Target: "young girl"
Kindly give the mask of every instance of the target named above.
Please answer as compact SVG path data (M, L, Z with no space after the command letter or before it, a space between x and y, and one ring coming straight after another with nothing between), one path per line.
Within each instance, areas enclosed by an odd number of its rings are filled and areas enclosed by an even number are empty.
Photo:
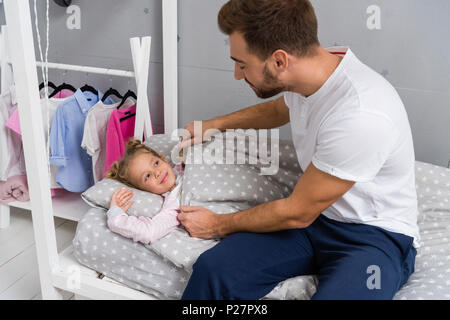
M168 234L179 225L177 218L180 204L182 176L184 172L182 165L177 165L173 168L162 156L138 140L131 140L127 145L125 154L121 160L113 163L110 170L106 173L105 178L114 179L130 187L161 195L165 198L161 211L152 218L140 216L138 217L126 215L127 211L133 203L131 199L133 195L132 190L121 188L115 191L110 202L110 208L107 213L107 223L110 230L128 238L147 244L154 242Z

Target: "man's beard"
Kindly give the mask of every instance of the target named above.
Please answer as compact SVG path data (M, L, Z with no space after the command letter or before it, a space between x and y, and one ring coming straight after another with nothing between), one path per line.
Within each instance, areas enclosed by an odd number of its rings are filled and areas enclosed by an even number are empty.
M270 98L284 91L288 91L290 90L286 87L281 85L281 84L277 78L270 71L267 67L267 65L265 65L263 71L264 81L263 83L267 86L264 88L258 88L256 87L245 79L246 82L251 85L256 95L260 98L265 99Z

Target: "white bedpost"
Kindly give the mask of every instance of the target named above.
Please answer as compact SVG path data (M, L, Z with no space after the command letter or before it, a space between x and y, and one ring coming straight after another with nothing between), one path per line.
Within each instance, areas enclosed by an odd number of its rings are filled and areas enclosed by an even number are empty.
M10 207L6 205L0 204L0 229L8 228L10 225Z
M32 216L42 295L42 299L63 299L58 291L52 284L52 270L58 266L58 257L54 224L52 202L50 192L50 179L47 167L47 154L45 145L43 123L40 102L33 36L29 0L5 0L5 15L8 28L9 47L13 68L22 134L27 175L32 211Z
M143 134L147 140L153 133L147 92L148 84L148 78L150 62L151 44L151 37L142 37L142 44L140 38L131 38L130 41L133 64L137 87L137 102L134 138L137 139L142 140ZM145 130L145 136L144 133L144 128Z
M7 91L11 85L13 80L12 77L13 77L11 68L7 61L10 61L8 46L7 43L8 40L7 25L1 26L0 43L0 61L1 67L0 65L1 73L1 88L0 93L3 93Z
M6 44L7 38L7 27L5 26L1 26L0 39L0 70L1 76L0 80L1 86L0 93L3 93L10 88L7 87L10 85L10 77L11 77L8 63L9 57L7 50L7 42ZM0 204L0 229L8 228L10 224L10 207L7 205Z
M164 90L164 112L165 134L172 134L173 130L178 128L178 69L178 35L177 28L178 24L177 5L177 0L162 0L163 30L163 56Z
M7 53L6 36L6 26L1 26L0 37L0 69L1 79L0 81L1 85L0 94L6 91L9 84L9 67L7 63L9 58ZM9 227L10 223L10 207L7 205L0 204L0 229Z

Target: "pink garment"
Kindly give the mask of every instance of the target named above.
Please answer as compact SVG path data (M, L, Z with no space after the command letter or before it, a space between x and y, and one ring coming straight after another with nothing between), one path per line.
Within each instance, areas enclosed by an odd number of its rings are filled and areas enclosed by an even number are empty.
M26 175L18 175L8 178L6 182L0 182L0 202L5 204L16 201L20 201L25 202L30 200L27 179Z
M18 109L16 109L8 120L5 125L15 132L21 135L21 133L19 117ZM66 98L71 96L75 93L69 90L63 90L59 92L52 98L57 98L61 99L62 98Z
M176 228L179 224L177 216L180 211L179 209L181 198L181 192L182 181L181 177L184 173L184 167L181 165L177 165L173 168L178 175L176 183L176 187L170 192L163 193L164 201L162 209L157 215L152 218L140 216L139 217L127 215L122 209L117 206L111 207L107 214L108 218L107 224L110 230L119 234L125 237L133 239L134 242L140 242L146 244L151 244L167 235Z
M24 174L26 173L23 146L22 141L19 136L6 127L5 124L14 111L17 109L17 102L14 85L12 86L8 92L6 92L0 96L0 180L5 181L10 177Z
M9 128L21 136L21 132L20 125L18 109L16 107L16 109L6 123L5 126ZM63 90L59 92L51 99L55 98L58 99L63 99L71 96L75 93L69 90ZM56 190L59 190L57 189L51 189L51 197L54 197L56 194ZM41 97L42 99L42 94Z
M122 121L119 120L130 114L136 113L136 104L130 107L125 109L115 109L111 115L107 126L106 141L106 154L105 158L104 175L108 172L113 162L118 161L122 158L125 153L127 141L134 136L135 122L135 116L129 118Z

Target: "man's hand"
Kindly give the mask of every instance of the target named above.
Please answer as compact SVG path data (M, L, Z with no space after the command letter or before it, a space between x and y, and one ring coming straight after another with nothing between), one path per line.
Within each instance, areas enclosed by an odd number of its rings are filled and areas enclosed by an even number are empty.
M180 222L192 237L206 239L210 239L216 237L218 234L218 225L219 216L211 211L203 207L197 206L180 206L181 214L180 212L177 217Z
M125 212L129 209L134 202L132 201L128 201L132 198L133 194L133 191L126 188L120 188L116 190L112 196L110 203L110 208L114 206L118 206L119 207Z
M181 149L192 145L201 143L207 140L211 135L215 133L214 130L209 129L216 129L217 131L221 131L216 127L216 123L213 119L205 121L191 121L184 127L185 131L182 137L180 148Z

